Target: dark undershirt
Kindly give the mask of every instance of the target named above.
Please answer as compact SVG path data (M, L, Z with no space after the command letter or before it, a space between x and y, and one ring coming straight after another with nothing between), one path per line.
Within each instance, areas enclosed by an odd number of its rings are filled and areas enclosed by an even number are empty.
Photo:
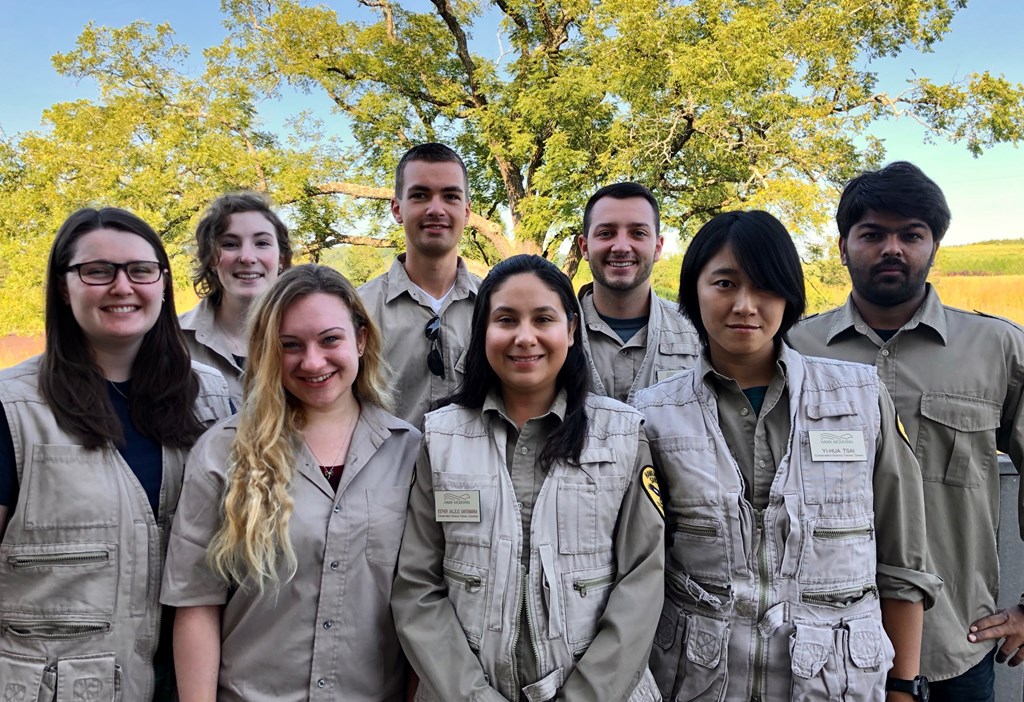
M900 329L878 329L872 328L879 337L885 342L889 341Z
M620 318L608 317L598 312L599 317L619 336L623 343L629 341L637 332L648 324L649 317L645 316L632 318Z
M759 417L767 392L769 386L757 386L744 389L742 391L750 403L756 415Z
M130 381L124 383L108 384L108 393L116 413L124 429L126 442L118 451L129 466L145 491L154 515L158 517L159 501L163 470L161 446L154 440L140 434L130 419L128 400L121 394L130 395ZM0 506L7 506L12 514L16 506L19 489L13 442L5 412L0 411L0 493Z
M344 469L344 464L332 466L320 466L321 471L332 487L336 492L340 484L340 480ZM330 476L328 476L328 472L331 472Z

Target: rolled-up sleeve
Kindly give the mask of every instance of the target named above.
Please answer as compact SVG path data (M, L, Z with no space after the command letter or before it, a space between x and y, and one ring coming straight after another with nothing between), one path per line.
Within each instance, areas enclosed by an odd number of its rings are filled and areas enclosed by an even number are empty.
M443 526L434 519L432 471L427 448L429 437L425 437L423 448L416 466L416 476L409 500L409 510L399 556L397 573L392 592L391 603L399 637L407 657L420 678L420 684L427 684L441 700L500 701L505 697L489 686L481 665L469 645L450 600L443 574L445 546Z
M923 599L925 610L932 606L942 586L942 579L936 575L928 551L922 476L919 465L908 442L901 433L893 401L884 385L879 385L880 430L876 448L874 480L875 522L877 541L877 581L880 597L915 602Z
M645 468L652 466L651 451L642 426L638 437L639 447L632 477L620 509L614 546L618 572L618 579L598 624L598 633L561 689L558 699L585 701L601 699L626 699L646 669L664 597L664 518L651 493L645 488L642 475Z

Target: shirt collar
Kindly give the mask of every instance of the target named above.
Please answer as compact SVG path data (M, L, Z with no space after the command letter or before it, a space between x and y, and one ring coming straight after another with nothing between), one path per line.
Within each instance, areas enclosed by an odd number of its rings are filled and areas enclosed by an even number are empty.
M409 277L404 265L407 256L403 253L398 255L387 272L387 294L385 302L388 303L403 294L411 295L415 285ZM457 260L456 279L447 302L468 298L475 298L480 281L470 273L463 260L460 256Z
M930 328L936 332L945 346L947 342L947 326L944 308L934 288L930 283L926 283L926 292L924 300L912 317L900 330L909 331L923 325ZM826 343L830 345L834 339L852 328L863 335L867 335L869 327L856 307L851 293L843 307L839 308L826 338Z
M706 346L698 360L696 368L696 373L706 388L716 395L720 386L726 384L735 384L735 380L720 373L713 368ZM771 384L781 379L784 383L788 375L788 369L792 354L796 353L783 342L776 359Z
M508 417L500 390L492 389L488 393L482 406L482 413L486 415L499 416L511 425L516 426ZM560 389L547 413L542 418L550 417L560 422L564 420L567 404L567 394L564 389Z

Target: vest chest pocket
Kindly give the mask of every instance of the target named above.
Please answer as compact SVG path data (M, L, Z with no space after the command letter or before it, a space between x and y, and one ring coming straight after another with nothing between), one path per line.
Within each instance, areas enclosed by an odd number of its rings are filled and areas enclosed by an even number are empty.
M805 430L800 432L800 472L805 501L810 504L848 503L862 501L870 494L871 476L870 468L874 459L874 443L868 440L868 429L866 425L843 423L839 426L826 422L820 429ZM843 435L855 435L859 433L864 439L865 460L814 460L811 444L811 432L816 430L825 433Z
M40 445L33 446L31 462L24 475L25 482L19 504L19 510L24 509L25 529L103 528L116 526L118 522L120 491L113 459L106 454L114 449L87 450L80 446L68 445Z
M592 478L582 476L565 476L558 478L557 493L557 519L559 550L562 554L584 554L611 551L613 547L613 538L628 479L622 475L599 476Z
M651 439L650 444L654 458L661 468L665 482L663 486L668 495L669 503L665 505L667 513L678 507L703 506L715 506L719 504L721 487L717 453L712 439L706 435L696 436L668 436Z
M446 543L490 548L492 539L493 523L495 518L497 494L497 476L456 473L434 470L433 475L433 490L435 494L439 492L466 493L479 496L480 522L464 522L444 521L443 526Z
M598 622L603 613L617 576L615 566L610 565L597 568L570 572L562 574L562 584L565 600L565 609L567 641L574 654L582 654L596 635Z
M1001 406L996 402L985 399L947 393L923 393L921 399L921 416L916 453L919 457L923 479L961 488L978 488L984 482L995 477L996 455L995 433L999 426Z
M112 614L114 609L119 569L116 545L109 543L75 543L3 548L0 552L0 578L5 594L0 600L0 609L4 614L55 615L71 614L78 615Z
M877 550L872 515L867 514L856 518L822 519L811 520L803 540L798 578L801 583L846 586L875 581Z
M468 641L473 649L478 651L483 632L486 610L486 598L488 590L494 588L488 582L488 569L445 557L442 564L443 576L448 589L448 597L451 602Z

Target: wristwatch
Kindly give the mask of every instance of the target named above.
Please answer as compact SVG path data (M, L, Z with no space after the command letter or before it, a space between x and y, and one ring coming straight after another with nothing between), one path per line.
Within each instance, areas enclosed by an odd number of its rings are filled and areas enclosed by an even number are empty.
M919 675L912 680L908 680L890 677L887 678L885 687L886 691L909 693L917 702L929 702L930 697L928 680L925 676Z

